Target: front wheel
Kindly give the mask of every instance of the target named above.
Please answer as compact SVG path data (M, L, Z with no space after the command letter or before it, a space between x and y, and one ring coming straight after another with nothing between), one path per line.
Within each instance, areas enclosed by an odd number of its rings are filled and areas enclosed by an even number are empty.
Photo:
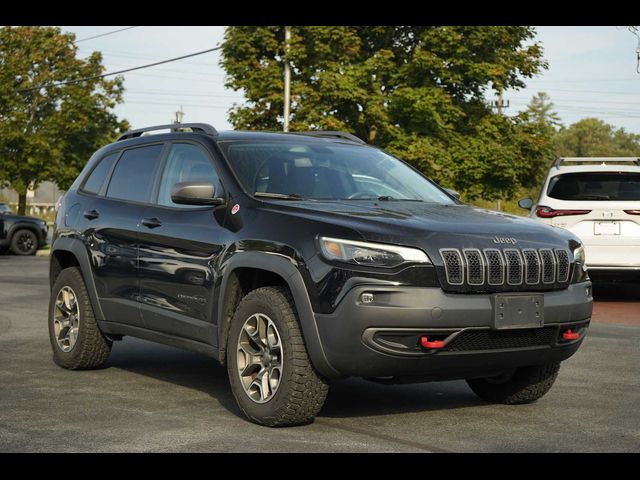
M38 248L38 239L36 235L33 231L26 229L22 229L14 233L12 237L10 247L13 254L23 256L35 255Z
M238 406L250 421L263 425L273 427L298 425L311 422L324 403L328 390L328 385L315 371L308 356L293 301L288 290L282 287L263 287L250 292L241 301L232 319L226 352L226 360L231 389Z
M492 403L511 404L522 404L531 403L539 399L549 391L555 382L560 366L560 361L537 366L521 367L511 372L495 377L472 379L467 380L468 386L482 399Z

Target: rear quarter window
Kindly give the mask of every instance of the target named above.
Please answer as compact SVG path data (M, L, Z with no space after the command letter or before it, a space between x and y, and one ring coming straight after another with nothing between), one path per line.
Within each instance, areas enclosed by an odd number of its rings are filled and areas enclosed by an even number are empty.
M108 155L100 160L89 175L82 188L83 191L88 193L95 194L99 193L113 164L120 152Z
M618 172L608 172L604 173L596 172L570 173L557 175L550 180L547 195L552 198L561 200L580 201L640 201L640 173Z

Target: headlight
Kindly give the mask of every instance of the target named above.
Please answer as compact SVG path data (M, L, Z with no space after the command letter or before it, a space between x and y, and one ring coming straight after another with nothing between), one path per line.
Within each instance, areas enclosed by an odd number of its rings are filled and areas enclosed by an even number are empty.
M583 269L586 270L586 262L585 251L584 246L580 246L573 250L573 252L574 262L577 263L581 264Z
M327 259L365 266L384 267L391 268L405 263L412 262L430 264L431 262L426 253L419 249L390 245L355 241L325 237L319 237L320 245L322 253Z

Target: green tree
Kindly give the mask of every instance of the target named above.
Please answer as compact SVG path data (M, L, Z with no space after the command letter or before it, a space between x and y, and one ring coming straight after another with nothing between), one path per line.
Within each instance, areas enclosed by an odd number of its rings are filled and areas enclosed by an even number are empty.
M332 129L346 130L405 159L443 184L464 191L468 197L507 198L518 187L534 178L544 155L537 150L536 129L525 117L508 118L492 112L485 97L488 93L524 87L523 78L531 77L547 66L539 44L529 42L536 33L530 26L490 27L378 26L374 27L326 26L293 27L289 51L285 52L283 26L227 27L221 62L227 73L227 87L243 91L247 102L230 110L230 120L237 129L282 129L283 93L283 62L288 59L292 68L292 101L291 130Z
M74 34L61 32L58 27L3 27L0 31L0 132L0 180L12 187L19 195L19 213L24 215L26 204L26 191L46 180L53 180L62 189L67 189L96 149L112 140L117 133L127 129L127 121L119 121L112 111L113 107L122 100L122 78L89 80L77 83L27 90L33 87L103 74L101 53L95 52L86 59L77 58Z
M546 92L538 92L531 100L526 111L531 121L539 123L543 125L547 125L551 128L556 129L562 127L562 123L557 113L554 109L554 105Z
M587 118L577 122L566 128L562 128L554 138L556 156L571 157L612 156L640 156L640 135L630 133L621 128L617 129L613 126L599 119L593 118Z

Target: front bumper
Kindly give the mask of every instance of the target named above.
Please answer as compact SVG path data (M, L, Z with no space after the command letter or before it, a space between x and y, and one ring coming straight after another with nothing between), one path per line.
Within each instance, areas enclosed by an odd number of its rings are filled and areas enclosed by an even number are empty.
M449 294L438 288L367 286L356 286L346 295L332 314L315 314L318 331L327 360L341 375L368 377L420 377L437 380L489 375L515 367L565 360L576 351L584 338L590 319L592 309L591 282L570 285L566 290L544 292L544 325L538 328L497 330L494 325L494 306L495 294ZM423 335L444 340L445 347L438 350L427 350L420 347L419 340ZM562 332L569 328L580 333L579 338L572 341L562 340ZM362 293L373 293L374 302L362 303Z

